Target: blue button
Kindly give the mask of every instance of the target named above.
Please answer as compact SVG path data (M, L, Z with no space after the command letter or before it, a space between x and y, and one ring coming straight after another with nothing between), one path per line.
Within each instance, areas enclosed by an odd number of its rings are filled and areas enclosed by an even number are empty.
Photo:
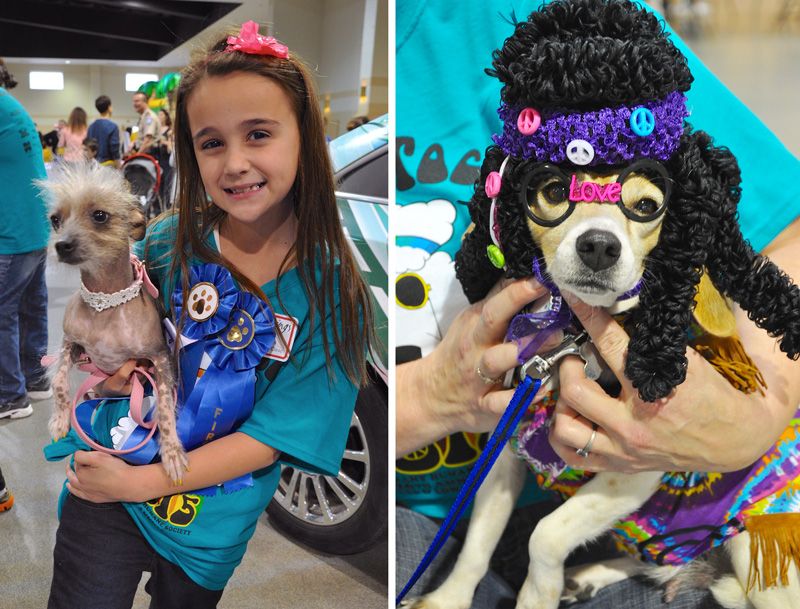
M630 120L630 125L633 132L637 135L642 137L650 135L653 131L655 126L655 119L653 113L648 108L640 107L632 112Z

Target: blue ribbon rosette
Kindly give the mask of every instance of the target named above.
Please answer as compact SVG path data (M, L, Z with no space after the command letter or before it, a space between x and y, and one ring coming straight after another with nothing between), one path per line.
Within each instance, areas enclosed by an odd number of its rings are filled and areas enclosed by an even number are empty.
M255 368L275 343L275 317L267 304L251 294L237 289L228 270L218 265L208 263L191 267L190 288L185 301L179 285L172 294L177 319L185 318L180 341L180 386L178 390L177 433L186 449L191 450L213 439L234 431L253 411L255 390ZM157 436L140 450L125 456L126 461L139 464L150 463L158 451ZM252 485L252 476L248 474L222 484L225 493ZM145 437L147 430L138 426L125 440L121 448L135 445ZM214 494L215 486L193 492L201 494ZM167 322L167 329L174 338L175 329Z

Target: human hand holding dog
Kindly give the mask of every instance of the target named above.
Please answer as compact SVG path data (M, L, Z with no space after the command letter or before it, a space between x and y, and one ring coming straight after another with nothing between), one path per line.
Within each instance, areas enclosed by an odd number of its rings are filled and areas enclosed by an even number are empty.
M111 376L95 387L95 393L100 396L105 397L120 397L130 395L132 390L131 376L137 366L144 367L150 367L152 363L147 360L141 360L129 359Z
M548 293L535 279L505 280L498 283L485 298L461 312L451 325L441 343L428 355L420 359L398 366L396 379L397 407L396 453L399 457L457 431L482 432L492 430L511 399L514 390L503 390L500 384L487 384L477 372L490 379L501 379L506 371L518 365L516 343L503 343L510 320L525 306ZM554 336L541 348L546 349L561 338Z
M550 437L553 448L570 467L595 471L617 471L631 473L641 471L735 471L749 465L766 451L787 423L771 417L764 396L758 393L745 394L735 389L695 350L687 348L688 365L686 379L668 398L649 403L642 400L623 372L629 339L624 329L604 311L590 306L565 293L565 298L591 337L595 346L622 385L621 394L615 398L608 396L598 384L585 376L582 361L574 357L565 358L560 364L560 393ZM576 450L585 446L592 434L592 423L599 425L588 458L577 455Z

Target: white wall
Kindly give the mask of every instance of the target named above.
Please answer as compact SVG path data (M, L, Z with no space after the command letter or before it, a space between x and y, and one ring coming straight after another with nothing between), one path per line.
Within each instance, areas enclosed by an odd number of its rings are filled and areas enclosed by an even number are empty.
M322 105L329 98L328 134L334 137L344 132L347 121L354 116L363 114L373 118L388 110L388 0L242 0L244 4L157 62L88 63L77 59L67 66L64 61L23 63L7 57L7 66L20 84L11 92L28 110L41 131L48 132L58 119L66 119L74 106L82 106L92 120L97 114L93 104L97 95L106 94L112 99L115 120L124 126L137 123L138 116L131 107L132 92L125 92L124 79L126 72L154 72L160 77L169 72L178 71L189 61L192 52L203 48L223 30L251 19L263 24L261 33L273 35L306 61L315 76ZM29 70L64 71L65 87L64 91L30 91L28 87ZM362 81L367 85L367 99L359 99Z
M170 71L162 68L103 65L67 64L23 64L7 62L7 67L19 84L10 92L30 113L39 130L45 133L60 119L67 119L72 109L76 106L82 107L88 113L90 123L98 114L94 106L94 100L101 94L108 95L112 99L113 119L123 126L138 122L138 114L133 110L131 101L133 93L125 91L125 73L132 72L155 73L160 77ZM64 73L64 89L60 91L29 90L29 73L31 71L60 71Z

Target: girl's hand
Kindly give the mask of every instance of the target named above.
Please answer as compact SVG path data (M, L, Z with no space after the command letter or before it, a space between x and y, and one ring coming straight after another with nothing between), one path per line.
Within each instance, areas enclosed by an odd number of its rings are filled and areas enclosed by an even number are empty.
M138 495L136 487L132 482L133 478L132 474L135 467L130 465L121 459L105 453L93 451L77 451L74 455L74 469L68 464L66 469L67 477L67 489L74 495L82 499L97 503L124 501L125 502L138 502L150 499Z
M517 366L517 344L503 342L510 320L526 305L546 295L548 290L532 279L499 282L485 298L460 313L449 328L441 343L426 357L397 367L397 436L396 454L401 456L457 431L485 432L492 429L510 401L513 390L502 390L502 379L507 371ZM560 339L554 335L542 348L547 349ZM494 384L484 379L498 379Z
M132 385L130 378L136 366L145 367L152 365L148 360L138 360L130 359L123 364L114 374L101 383L95 386L94 390L96 395L103 397L121 397L131 395Z
M704 358L691 348L687 350L688 366L686 380L668 397L653 403L644 403L623 373L629 338L623 328L604 311L570 298L570 306L589 334L601 355L623 386L618 398L609 397L598 384L585 376L582 361L574 357L565 358L560 365L560 394L550 438L554 450L572 467L594 471L634 472L647 470L666 471L736 471L754 462L774 441L766 425L759 427L759 418L766 419L760 393L747 395L733 388ZM580 457L575 451L586 446L592 434L593 423L599 426L588 457Z

